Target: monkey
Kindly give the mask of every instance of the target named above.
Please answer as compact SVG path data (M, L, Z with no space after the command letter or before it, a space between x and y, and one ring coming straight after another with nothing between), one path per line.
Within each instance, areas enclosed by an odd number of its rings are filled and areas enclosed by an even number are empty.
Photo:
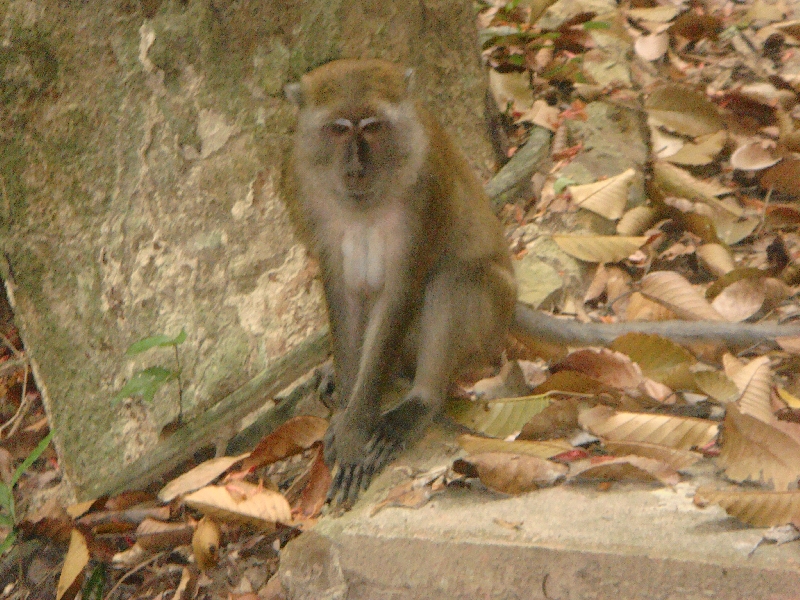
M449 385L463 368L497 362L514 314L516 286L507 243L479 183L465 160L433 117L409 92L414 75L385 60L343 60L328 63L304 75L299 85L288 88L286 93L300 106L291 165L301 231L307 232L307 243L318 260L331 331L335 384L343 410L333 418L324 442L326 463L336 466L329 494L331 502L350 507L360 493L406 444L420 434L442 408ZM412 387L396 406L382 413L380 399L397 377L408 377Z
M559 320L517 303L515 282L508 245L488 198L466 160L429 111L413 95L413 73L389 62L375 59L342 59L320 66L285 88L286 96L300 108L288 171L291 215L311 253L318 259L330 326L336 391L341 405L325 437L325 460L334 470L328 500L349 508L372 480L409 443L419 436L443 406L449 385L464 371L497 363L511 329L555 343L607 343L626 332L661 333L677 340L717 339L755 342L781 335L799 335L800 329L720 323L667 323L585 324ZM412 387L394 408L382 412L381 399L397 378L408 378Z

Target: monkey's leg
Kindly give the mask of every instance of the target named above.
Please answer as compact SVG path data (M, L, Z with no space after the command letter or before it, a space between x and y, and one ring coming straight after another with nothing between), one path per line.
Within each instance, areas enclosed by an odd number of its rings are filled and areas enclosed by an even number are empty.
M445 275L432 282L426 292L423 312L419 322L416 370L412 389L400 404L383 414L375 435L368 446L363 481L367 485L373 476L382 470L408 443L421 434L431 421L442 409L448 388L460 368L476 363L487 363L500 354L515 297L511 279L490 268L485 274Z

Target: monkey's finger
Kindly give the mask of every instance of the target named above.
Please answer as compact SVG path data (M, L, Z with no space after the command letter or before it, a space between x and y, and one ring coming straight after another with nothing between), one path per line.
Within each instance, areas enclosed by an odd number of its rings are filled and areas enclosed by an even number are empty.
M363 470L360 464L349 466L349 476L344 489L344 496L342 502L348 506L352 506L356 502L360 489L360 484L363 474Z
M326 497L326 503L337 504L336 498L341 490L342 484L345 475L345 471L340 465L339 467L334 475Z

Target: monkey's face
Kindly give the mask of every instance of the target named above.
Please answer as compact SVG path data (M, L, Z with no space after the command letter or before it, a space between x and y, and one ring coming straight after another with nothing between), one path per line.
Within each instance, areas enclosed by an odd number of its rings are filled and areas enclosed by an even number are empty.
M330 168L330 177L340 180L332 183L337 187L342 186L346 194L355 199L365 200L367 196L380 192L377 186L386 179L387 175L402 157L394 130L394 125L388 117L377 112L352 113L341 116L333 115L322 124L319 133L320 142L318 157L321 164Z

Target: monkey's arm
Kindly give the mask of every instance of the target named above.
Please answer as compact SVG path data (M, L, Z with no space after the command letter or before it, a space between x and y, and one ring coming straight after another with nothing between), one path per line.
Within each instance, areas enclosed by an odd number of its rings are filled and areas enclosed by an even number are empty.
M598 323L581 323L576 321L559 319L543 313L518 302L516 308L513 328L528 336L547 342L557 344L592 344L607 345L618 337L628 333L656 334L680 343L704 341L717 341L738 345L750 345L774 340L779 337L790 336L800 336L800 324L780 325L769 323L736 323L701 321L694 322L689 321L635 322L610 324Z

